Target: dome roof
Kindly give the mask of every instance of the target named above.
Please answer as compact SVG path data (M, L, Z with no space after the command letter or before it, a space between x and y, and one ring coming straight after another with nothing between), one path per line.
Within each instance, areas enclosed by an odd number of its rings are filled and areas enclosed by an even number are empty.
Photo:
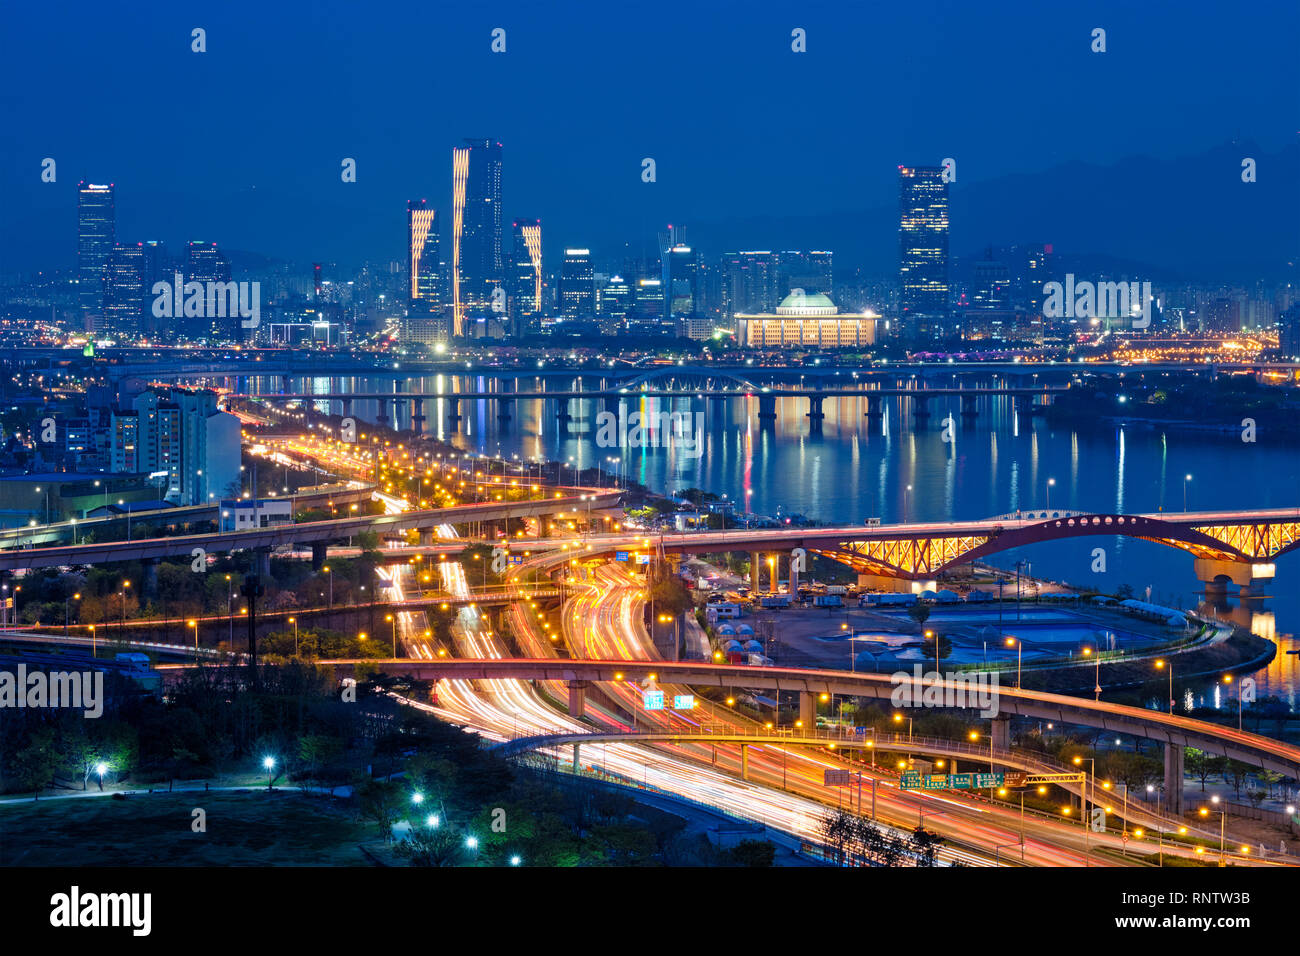
M803 289L792 289L789 295L781 302L776 311L780 315L837 315L838 309L830 298L822 293L806 294Z

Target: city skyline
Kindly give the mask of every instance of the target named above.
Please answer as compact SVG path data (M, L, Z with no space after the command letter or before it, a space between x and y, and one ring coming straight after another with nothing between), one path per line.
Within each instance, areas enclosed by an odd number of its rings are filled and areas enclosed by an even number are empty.
M1262 13L1277 20L1276 32L1216 21L1207 5L1173 22L1153 22L1153 14L1104 5L1090 15L1111 21L1105 53L1088 49L1092 21L1057 10L1045 13L1040 31L1019 26L1012 10L998 18L951 10L938 20L891 9L874 22L862 11L789 13L759 4L730 29L741 32L731 42L717 15L705 14L690 30L611 13L608 20L560 24L525 8L503 9L506 53L491 53L489 29L452 10L441 32L454 39L438 61L450 72L489 69L447 102L453 108L434 122L405 125L399 141L376 125L398 105L379 91L410 88L401 60L381 55L379 42L394 25L386 17L368 18L352 31L315 21L305 28L307 39L284 45L276 76L294 87L294 66L305 57L333 49L374 67L342 81L349 105L327 111L326 136L285 148L270 159L240 135L216 139L219 150L192 147L183 137L164 152L143 136L148 116L126 115L120 128L46 129L58 113L20 114L15 119L35 142L13 141L0 162L0 202L12 212L14 232L0 238L0 271L61 268L68 241L57 229L59 194L81 179L119 184L119 234L171 243L215 237L224 248L295 261L343 261L353 264L405 257L389 225L401 215L401 202L424 195L450 222L450 147L467 135L490 135L507 145L509 170L504 188L505 217L526 213L547 221L547 259L566 246L591 247L598 255L632 236L650 236L666 222L690 223L696 246L834 248L843 261L881 271L894 240L866 223L895 206L891 180L897 164L935 165L954 156L959 173L953 195L953 254L968 255L990 243L1053 240L1062 249L1194 272L1213 262L1221 272L1252 268L1268 277L1296 255L1295 232L1274 215L1277 209L1296 208L1300 148L1293 128L1276 117L1295 112L1272 50L1297 15L1282 4L1266 5ZM149 46L176 29L175 49L152 47L152 59L184 77L181 116L200 108L218 116L238 104L244 129L279 142L273 113L291 105L247 79L223 77L230 57L272 43L279 25L274 13L259 14L258 32L222 30L221 12L209 27L207 53L190 53L188 26L165 15L122 45L150 55ZM670 122L627 106L601 111L611 92L590 81L612 55L590 33L607 30L619 36L619 57L633 64L673 36L673 48L710 50L716 63L689 80L701 110L678 112ZM1020 55L992 78L1017 91L1000 121L976 124L972 92L948 80L948 71L987 63L990 51ZM870 42L881 66L872 74L866 123L811 93L834 89L851 78L845 44ZM509 94L517 83L542 84L529 89L536 103L551 93L586 96L599 123L539 122ZM759 53L764 75L772 77L763 102L732 105L728 69L739 55ZM1234 68L1213 76L1178 69L1177 51L1211 30ZM8 69L41 51L54 61L68 53L42 46L53 39L35 23ZM575 76L571 68L552 78L541 65L580 52L590 76ZM1258 181L1241 191L1239 155L1245 149L1260 163ZM790 50L791 16L808 33L807 53ZM342 183L338 167L346 157L357 161L356 182ZM41 160L57 161L57 180L42 182ZM642 182L642 159L655 159L655 182ZM1108 216L1125 216L1123 234L1104 228ZM178 94L160 89L160 111ZM65 81L56 76L51 93L57 103ZM904 39L924 46L918 61ZM805 159L799 143L817 142Z

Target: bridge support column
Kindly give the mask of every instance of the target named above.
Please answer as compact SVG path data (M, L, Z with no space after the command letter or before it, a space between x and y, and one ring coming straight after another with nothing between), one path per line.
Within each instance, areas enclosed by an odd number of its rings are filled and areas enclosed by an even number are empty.
M352 413L353 400L350 397L341 399L341 408L343 417L349 417Z
M1257 591L1268 578L1254 578L1252 565L1244 562L1204 558L1195 558L1194 563L1194 573L1204 584L1207 603L1222 604L1226 599L1226 587L1229 582L1237 585L1242 591L1242 596L1249 596L1248 592ZM1253 596L1262 596L1259 592Z
M761 568L762 556L760 552L755 551L750 553L750 587L751 595L756 597L760 592Z
M570 399L562 398L557 401L557 411L556 416L558 422L562 428L566 428L573 418L570 409Z
M800 691L799 696L799 719L802 723L802 729L809 732L815 731L816 727L817 697L812 691Z
M450 397L447 398L448 408L448 422L454 430L457 427L461 419L460 406L460 398Z
M617 419L620 403L620 397L615 395L607 395L602 400L603 410L610 413Z
M586 690L590 683L582 680L570 680L568 684L568 715L574 718L582 718L585 714ZM576 765L576 754L575 750L575 767Z
M917 395L913 395L912 399L913 403L913 415L916 426L921 427L928 423L931 416L928 398Z
M410 406L410 413L413 431L417 434L421 434L424 429L423 399L411 399Z
M422 528L418 530L418 538L420 546L432 546L435 542L435 533L433 528Z
M799 573L796 560L791 558L789 564L789 573L788 577L789 583L789 590L792 600L797 600L798 596L799 582Z
M376 421L379 428L389 428L388 399L380 399L378 403L378 412Z
M328 545L325 543L318 542L311 545L312 555L312 567L314 571L320 571L323 567L327 559L328 553Z
M1010 716L997 716L991 720L991 731L992 745L995 751L1006 751L1010 749Z
M580 743L575 742L572 747L573 752L572 761L572 766L574 771L578 771L580 768Z
M810 422L810 431L816 433L821 431L825 417L822 408L824 397L816 395L809 395L809 412L806 414Z
M963 426L973 425L978 416L978 411L977 404L978 396L972 395L963 395L961 398L961 417Z
M740 744L741 756L741 773L742 779L747 781L749 778L748 774L749 758L748 752L749 748L749 744Z
M758 399L758 417L760 424L774 424L777 418L776 405L776 396L773 394L759 394Z
M512 419L514 400L509 398L498 399L497 408L497 418L500 423L504 424Z
M257 574L263 579L270 579L270 551L267 549L259 549L256 551L257 569Z
M1164 774L1164 804L1167 812L1173 817L1181 817L1184 811L1183 798L1183 785L1185 750L1183 745L1168 741L1165 745Z

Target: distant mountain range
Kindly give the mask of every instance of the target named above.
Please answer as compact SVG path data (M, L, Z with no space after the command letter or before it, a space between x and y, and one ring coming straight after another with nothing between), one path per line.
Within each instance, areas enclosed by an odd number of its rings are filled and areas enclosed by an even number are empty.
M960 174L950 193L950 252L954 257L981 258L984 247L1047 241L1059 257L1104 264L1115 271L1140 271L1166 281L1235 282L1296 280L1300 251L1300 142L1268 154L1252 143L1236 141L1178 161L1136 156L1107 167L1074 161L1043 172L1008 175L985 181L964 181ZM898 206L890 204L823 215L771 216L689 224L690 243L711 250L822 248L835 251L837 268L859 265L870 274L888 275L898 268ZM1242 159L1256 159L1257 182L1242 182Z

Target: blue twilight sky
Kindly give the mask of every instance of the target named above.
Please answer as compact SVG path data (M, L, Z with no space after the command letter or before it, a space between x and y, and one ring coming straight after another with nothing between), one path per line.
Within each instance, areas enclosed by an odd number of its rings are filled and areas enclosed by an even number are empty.
M1173 164L1241 138L1266 155L1295 148L1300 121L1294 51L1300 46L1300 3L1138 2L693 2L689 3L467 2L124 2L8 4L0 37L0 273L75 263L75 186L80 178L117 184L118 240L201 238L276 257L354 262L402 258L406 198L427 197L445 211L450 201L450 148L466 136L492 136L504 142L504 217L541 216L548 244L608 246L621 239L651 239L664 222L715 223L763 216L834 215L896 204L896 165L956 158L962 187L1079 162L1109 167L1133 156ZM340 182L342 158L357 159L358 182ZM641 183L641 158L656 159L658 182ZM207 31L207 53L190 52L191 28ZM490 52L492 28L506 29L507 53ZM807 53L791 52L791 29L807 30ZM57 161L57 183L39 181L44 157ZM1090 32L1106 29L1107 53L1090 52Z

